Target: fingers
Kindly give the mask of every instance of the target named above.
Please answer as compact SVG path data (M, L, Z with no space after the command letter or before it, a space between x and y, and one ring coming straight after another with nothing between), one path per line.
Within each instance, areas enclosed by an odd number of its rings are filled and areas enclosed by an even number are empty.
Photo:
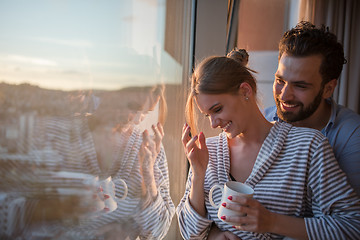
M164 136L164 133L163 128L161 123L157 123L157 125L152 125L152 129L154 133L154 138L156 149L156 150L157 155L160 151L161 147L161 142Z
M157 125L156 125L159 132L162 137L164 136L164 132L162 124L159 122L158 121Z
M226 219L226 221L235 223L237 225L233 227L239 230L246 231L260 232L267 231L266 227L268 226L264 223L263 219L269 218L270 212L265 209L256 199L249 198L237 196L238 197L232 196L231 202L223 203L222 206L228 209L232 210L237 213L232 216L222 216L222 219Z
M226 208L227 209L231 210L237 213L236 215L241 217L249 215L252 211L252 209L248 206L250 205L243 205L236 202L226 202L222 203L222 207ZM228 220L228 216L225 216L227 220ZM233 218L232 220L234 220Z
M151 152L151 153L155 154L155 143L153 139L152 140L147 130L145 130L142 134L142 136L143 140L141 145L140 152L142 154Z
M154 125L154 124L151 126L154 133L155 139L156 141L159 140L161 141L164 135L164 133L163 128L161 123L157 123L157 125Z
M206 147L205 134L204 136L203 132L199 132L201 133L198 135L200 146L201 149L204 149Z
M256 206L258 202L256 199L249 197L242 196L236 195L232 195L234 196L229 196L229 200L232 202L243 205L247 206L252 207Z
M187 154L187 155L191 154L194 150L198 148L198 146L196 144L197 138L198 140L198 135L197 135L192 138L186 143L185 150Z
M191 138L190 133L190 125L189 127L187 123L185 123L182 130L182 140L184 147L185 147L188 142Z

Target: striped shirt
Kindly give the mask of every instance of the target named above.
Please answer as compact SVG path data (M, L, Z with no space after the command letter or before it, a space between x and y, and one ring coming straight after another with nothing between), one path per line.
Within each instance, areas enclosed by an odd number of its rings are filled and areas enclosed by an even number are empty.
M23 194L27 194L27 190L0 193L0 237L13 237L19 239L36 239L36 236L45 236L51 238L55 236L65 239L102 239L113 232L119 236L119 229L123 230L120 236L131 239L161 239L165 237L170 226L175 211L175 207L170 196L170 187L167 160L163 146L156 158L154 166L154 176L157 189L157 197L153 200L142 197L142 178L140 171L138 154L142 141L142 132L135 125L134 130L118 135L114 155L114 161L109 173L114 183L121 178L126 182L128 189L127 197L123 200L119 199L124 195L124 184L115 184L115 192L117 204L117 209L111 212L80 219L78 224L68 224L43 222L37 227L30 227L25 231L14 226L17 222L21 222L24 214L17 214L5 205L11 206L18 202L16 212L20 213L31 212L30 205L24 202ZM35 135L28 139L27 147L31 150L27 156L28 160L39 164L44 172L64 171L85 173L95 176L101 175L93 140L85 118L75 118L46 118L37 118L34 124ZM41 153L40 149L48 149L48 155L45 159ZM18 185L14 185L12 190L26 183L19 180ZM102 235L98 233L105 229L109 231ZM14 224L9 224L9 219L13 219ZM15 162L12 167L19 169ZM55 181L54 185L63 183ZM32 157L31 152L36 154ZM27 170L23 171L32 172Z
M340 169L327 140L320 132L312 129L295 127L286 123L275 123L271 129L260 150L251 173L245 182L254 189L254 198L269 210L280 214L304 218L307 232L309 239L360 239L360 200L348 183L345 175ZM228 144L226 134L222 132L219 136L208 138L206 141L209 152L209 161L204 182L205 204L207 211L207 218L200 216L192 207L189 202L192 171L190 170L185 193L177 208L178 220L182 236L186 239L205 239L213 222L223 231L230 231L244 240L249 239L281 239L285 236L268 233L261 234L237 230L217 218L217 209L212 206L209 201L209 191L214 184L223 184L230 180L230 161ZM213 201L218 204L221 200L221 191L218 189L213 192Z

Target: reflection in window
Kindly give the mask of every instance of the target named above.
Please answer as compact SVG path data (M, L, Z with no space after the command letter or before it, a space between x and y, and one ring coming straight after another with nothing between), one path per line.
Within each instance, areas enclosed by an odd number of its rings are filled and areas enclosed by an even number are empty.
M182 42L173 43L171 38L165 36L165 30L174 10L175 2L162 0L144 1L140 0L99 2L94 0L85 2L63 1L8 1L0 2L1 28L0 46L0 238L39 239L106 239L122 235L122 239L157 239L164 238L175 239L179 234L174 227L178 223L172 223L178 196L170 189L182 189L183 182L172 181L184 178L186 166L179 141L183 117L177 112L183 112L183 89L182 85L184 68L182 61L187 46ZM184 21L182 12L177 7L175 22ZM175 35L184 30L172 27Z

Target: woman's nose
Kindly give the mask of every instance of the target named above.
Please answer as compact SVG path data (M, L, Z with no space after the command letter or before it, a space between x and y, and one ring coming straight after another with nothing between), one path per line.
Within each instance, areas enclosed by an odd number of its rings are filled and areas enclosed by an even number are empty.
M216 117L210 117L210 123L212 128L217 128L218 124L218 121Z

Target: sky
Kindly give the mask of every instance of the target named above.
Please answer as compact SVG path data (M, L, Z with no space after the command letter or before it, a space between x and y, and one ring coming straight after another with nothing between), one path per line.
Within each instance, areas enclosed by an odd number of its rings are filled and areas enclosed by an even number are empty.
M81 89L117 89L128 86L134 86L148 85L158 81L177 81L168 77L161 77L163 69L167 68L174 69L178 68L177 64L163 49L165 26L165 0L30 0L0 0L0 81L17 84L26 82L46 88L66 90Z

